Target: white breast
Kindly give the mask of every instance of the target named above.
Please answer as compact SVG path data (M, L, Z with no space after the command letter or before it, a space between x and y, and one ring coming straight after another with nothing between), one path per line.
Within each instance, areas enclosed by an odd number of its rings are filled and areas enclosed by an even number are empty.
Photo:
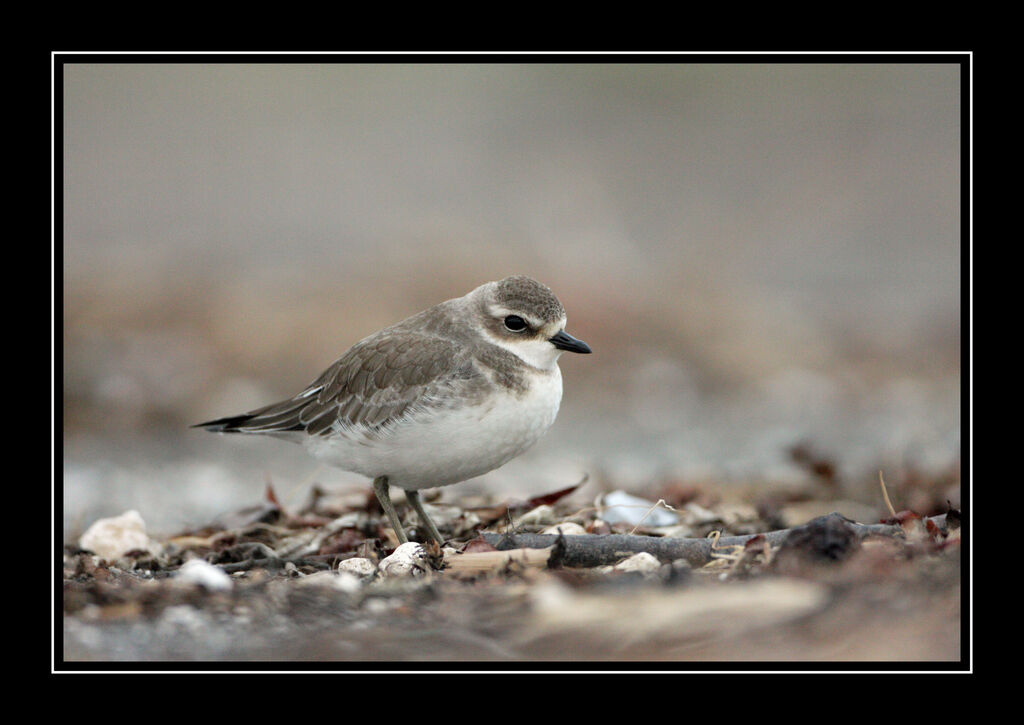
M390 484L407 489L418 489L453 484L485 473L499 467L537 442L553 423L558 411L562 394L562 382L559 367L555 364L551 369L534 375L528 390L521 396L504 389L497 389L479 405L442 407L415 414L398 423L382 438L369 438L362 431L352 430L344 435L310 438L305 444L314 456L332 465L371 477L387 475Z

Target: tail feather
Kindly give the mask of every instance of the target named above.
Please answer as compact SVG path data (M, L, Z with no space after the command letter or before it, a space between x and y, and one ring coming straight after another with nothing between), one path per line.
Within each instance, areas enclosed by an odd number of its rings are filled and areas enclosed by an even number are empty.
M311 401L307 398L294 398L266 406L240 415L221 418L192 426L215 432L262 433L284 433L305 430L305 426L299 417L303 409Z
M214 432L244 432L240 429L255 416L251 414L245 414L236 416L226 417L192 425L191 428L202 428Z

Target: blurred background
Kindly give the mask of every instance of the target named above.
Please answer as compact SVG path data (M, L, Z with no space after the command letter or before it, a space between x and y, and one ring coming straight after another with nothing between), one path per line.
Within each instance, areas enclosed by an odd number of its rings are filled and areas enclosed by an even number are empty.
M96 518L135 508L157 532L172 533L258 500L269 480L286 506L304 501L311 484L367 487L365 478L326 468L290 443L189 430L194 423L247 410L296 393L361 337L431 305L510 274L527 273L552 287L568 311L568 331L593 346L591 356L562 356L565 395L556 425L531 451L489 475L442 491L448 502L478 490L516 498L575 484L588 473L587 496L616 487L655 498L666 485L779 486L825 477L848 498L876 497L879 469L893 491L922 476L946 481L943 495L958 498L960 448L961 68L954 64L691 64L474 64L236 64L226 55L224 64L71 64L63 66L63 515L65 535L76 535Z

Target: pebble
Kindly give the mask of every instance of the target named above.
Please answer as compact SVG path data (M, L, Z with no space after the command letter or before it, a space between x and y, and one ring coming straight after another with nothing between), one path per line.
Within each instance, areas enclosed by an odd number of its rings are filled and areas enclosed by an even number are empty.
M377 568L385 577L406 577L419 576L429 571L430 566L427 560L426 552L420 544L413 542L407 542L396 548L394 552L379 563Z
M146 532L145 524L140 514L134 510L129 510L119 516L97 520L87 530L78 541L80 547L91 551L101 558L111 562L115 561L131 551L140 550L156 553L157 545L151 541Z
M209 563L202 559L194 558L184 563L180 568L175 576L177 582L199 586L211 591L223 591L230 590L234 584L232 578L220 568Z
M369 576L373 574L377 571L377 567L373 562L366 558L360 557L354 557L340 561L336 569L341 572L346 572L361 577Z
M677 514L652 501L628 494L620 490L616 490L599 497L597 504L601 509L600 518L609 524L618 523L623 523L634 526L642 524L651 528L676 525L680 521Z
M613 567L614 571L627 572L638 572L645 575L650 575L659 571L661 567L661 562L654 556L646 552L639 552L620 562Z
M557 520L554 510L550 505L542 504L525 513L515 521L517 526L532 525L547 525L555 523Z
M540 533L556 535L560 533L563 535L584 535L587 533L584 527L574 522L562 522L546 528Z

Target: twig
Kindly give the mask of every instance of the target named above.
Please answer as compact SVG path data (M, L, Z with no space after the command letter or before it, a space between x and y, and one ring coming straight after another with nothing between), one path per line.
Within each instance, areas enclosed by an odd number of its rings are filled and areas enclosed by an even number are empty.
M512 563L530 567L541 567L548 563L551 549L541 549L523 548L498 551L488 551L449 555L445 555L444 560L447 569L457 572L465 572L476 573L488 571L498 571Z
M652 505L644 514L633 529L629 532L632 536L647 517L660 505L669 510L676 511L673 507L667 504L664 499L660 499Z
M882 471L880 469L879 474L879 479L883 498L888 509L892 517L896 518L897 514L889 498L885 484Z
M733 545L719 546L722 539L720 529L709 532L706 538L711 542L711 546L709 554L712 559L724 559L733 561L737 561L742 555L742 546ZM736 551L737 548L741 550Z

